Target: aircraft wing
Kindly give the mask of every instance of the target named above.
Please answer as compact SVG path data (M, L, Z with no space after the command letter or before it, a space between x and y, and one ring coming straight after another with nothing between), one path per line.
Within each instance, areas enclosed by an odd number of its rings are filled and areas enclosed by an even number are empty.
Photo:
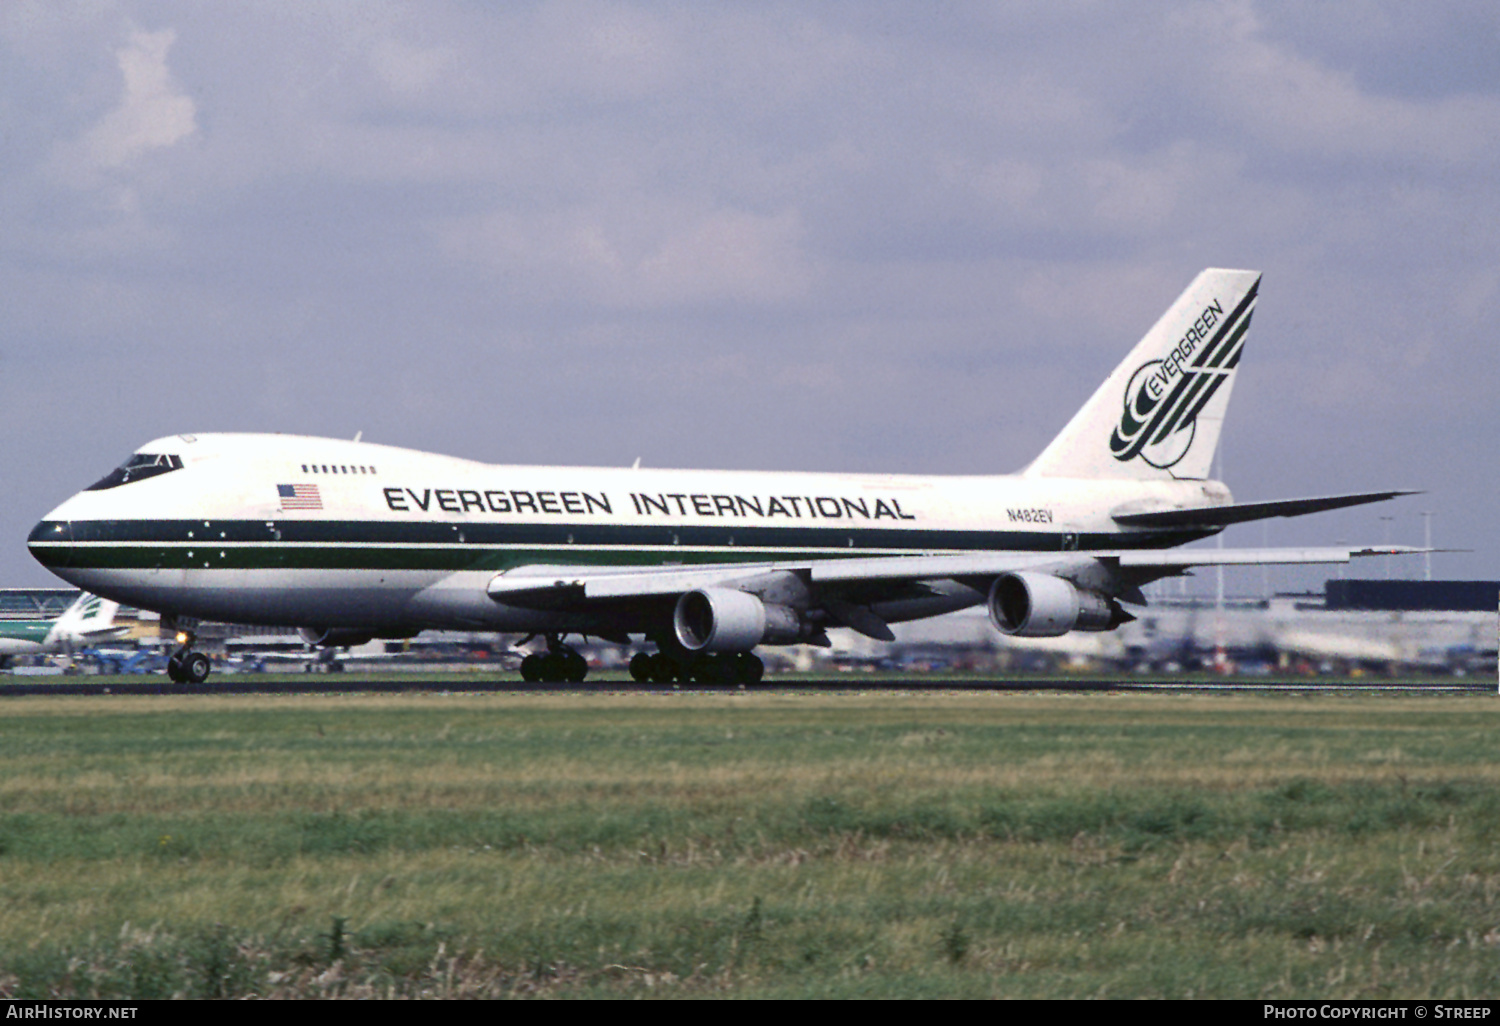
M991 553L821 561L813 564L812 579L826 581L877 578L893 579L908 578L985 576L1030 569L1042 570L1095 561L1122 568L1161 569L1171 573L1196 566L1342 563L1356 557L1379 555L1405 555L1428 550L1406 546L1327 547L1238 549L1210 548L1099 550L1037 554L1027 553Z
M556 609L575 608L599 601L674 596L703 587L737 587L779 574L793 574L809 586L917 582L925 580L983 578L1030 569L1066 576L1098 563L1137 584L1198 566L1344 563L1357 556L1417 554L1427 550L1408 546L1234 549L1204 548L1071 551L1044 553L992 552L701 565L611 569L569 565L519 567L499 574L488 584L487 593L495 601L535 608Z

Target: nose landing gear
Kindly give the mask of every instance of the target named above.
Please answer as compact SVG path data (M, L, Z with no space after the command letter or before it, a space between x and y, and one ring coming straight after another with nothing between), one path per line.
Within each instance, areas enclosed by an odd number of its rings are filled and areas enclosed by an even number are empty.
M169 678L176 683L200 684L206 681L211 671L211 662L205 654L190 650L195 636L185 631L178 634L179 648L168 660L167 671Z

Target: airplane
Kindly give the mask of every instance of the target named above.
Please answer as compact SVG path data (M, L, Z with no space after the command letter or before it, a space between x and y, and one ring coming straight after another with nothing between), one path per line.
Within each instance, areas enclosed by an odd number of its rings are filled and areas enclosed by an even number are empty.
M114 619L120 604L85 592L59 616L49 619L0 620L0 667L7 667L15 655L45 654L66 651L123 636L127 631L127 627L115 625Z
M277 434L184 434L153 440L95 484L62 503L31 530L28 549L53 574L101 595L159 613L181 642L168 667L173 680L202 682L210 663L191 648L198 620L296 625L311 644L342 646L436 629L518 632L547 642L520 667L526 680L582 681L588 666L564 638L575 633L627 644L639 636L656 647L630 660L636 680L755 683L764 671L756 646L828 642L827 629L840 626L888 641L892 624L984 604L996 629L1026 638L1111 629L1134 618L1125 605L1146 605L1142 585L1204 565L1345 562L1352 557L1425 551L1402 546L1271 549L1176 548L1240 522L1311 513L1412 494L1398 490L1241 504L1209 472L1262 277L1256 271L1209 269L1200 273L1039 456L1016 474L956 476L796 473L495 465L370 443Z

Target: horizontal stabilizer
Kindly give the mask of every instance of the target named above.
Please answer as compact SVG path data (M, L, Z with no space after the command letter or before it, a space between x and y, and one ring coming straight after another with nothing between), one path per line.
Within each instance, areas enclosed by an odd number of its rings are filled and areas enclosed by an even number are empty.
M1426 553L1432 550L1420 547L1393 545L1378 546L1289 548L1227 549L1194 547L1169 550L1134 550L1110 554L1122 568L1146 567L1161 568L1227 565L1270 565L1344 563L1356 557L1381 556L1401 556Z
M1391 499L1395 497L1419 493L1412 490L1391 490L1379 492L1205 507L1113 514L1112 519L1123 526L1159 528L1188 527L1218 527L1276 517L1291 517Z

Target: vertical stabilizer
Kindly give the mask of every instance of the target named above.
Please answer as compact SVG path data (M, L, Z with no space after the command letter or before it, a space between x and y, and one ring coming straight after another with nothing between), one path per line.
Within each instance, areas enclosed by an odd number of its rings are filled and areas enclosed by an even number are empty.
M49 643L62 645L85 644L114 637L124 632L124 628L115 624L115 617L120 604L85 592L55 621L47 639Z
M1259 271L1209 269L1201 272L1054 440L1023 473L1033 477L1118 478L1145 480L1208 478L1242 348L1258 294Z

